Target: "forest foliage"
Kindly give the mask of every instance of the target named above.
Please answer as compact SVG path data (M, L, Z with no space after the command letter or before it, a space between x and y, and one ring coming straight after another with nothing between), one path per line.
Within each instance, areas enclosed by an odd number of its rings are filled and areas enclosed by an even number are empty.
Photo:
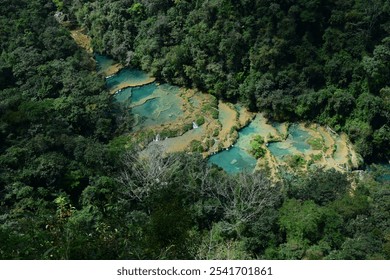
M173 154L163 158L160 150L151 151L149 157L140 157L136 151L124 148L123 120L113 113L118 111L104 86L104 79L95 73L95 65L88 54L74 43L68 31L53 18L58 6L87 27L92 37L95 50L135 64L170 82L203 88L222 98L239 99L256 109L265 110L276 118L305 118L319 120L356 134L354 140L371 155L388 155L388 82L384 74L388 69L388 41L382 31L388 30L388 2L370 1L370 10L360 1L298 1L293 5L288 1L140 1L86 1L0 0L0 259L350 259L390 259L390 189L387 171L379 165L373 165L371 174L363 173L360 180L350 180L347 175L331 170L316 170L297 175L286 174L280 183L271 182L266 173L230 175L208 164L199 154ZM380 153L372 143L383 148Z

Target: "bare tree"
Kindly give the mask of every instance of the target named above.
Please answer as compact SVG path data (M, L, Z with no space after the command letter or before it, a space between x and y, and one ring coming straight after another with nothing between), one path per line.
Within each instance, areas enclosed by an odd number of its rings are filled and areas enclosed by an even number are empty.
M118 180L124 187L124 194L130 198L142 201L150 195L153 191L157 191L167 187L169 182L173 176L173 174L179 170L180 166L176 156L172 154L165 155L161 146L157 145L152 145L147 150L140 153L129 152L125 154L123 160L124 168Z
M215 199L219 202L217 207L221 207L227 220L236 224L247 223L256 218L260 217L265 208L273 206L279 198L280 192L280 188L272 184L270 180L262 173L257 173L251 174L241 173L234 177L226 176L215 178L209 178L208 182L202 190L205 195Z

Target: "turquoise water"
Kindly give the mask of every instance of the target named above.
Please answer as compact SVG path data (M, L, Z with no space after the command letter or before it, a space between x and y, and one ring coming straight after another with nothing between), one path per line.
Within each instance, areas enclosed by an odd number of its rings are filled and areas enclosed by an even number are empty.
M252 172L256 166L257 160L245 151L249 150L252 137L260 132L258 122L252 121L248 126L244 128L239 131L239 137L236 144L228 150L224 150L216 154L211 156L208 160L209 164L214 164L224 169L227 173L232 174L244 171L247 172Z
M123 83L138 84L147 82L150 78L146 72L139 70L126 67L122 69L114 75L106 79L106 83L107 87L111 89L117 87ZM97 69L99 72L103 72L116 63L116 61L104 55L95 54L95 59L97 63Z
M306 142L310 137L310 135L308 132L301 129L295 124L294 124L289 127L288 133L289 131L289 135L287 139L292 141L292 145L297 148L297 150L303 153L307 150L311 150L311 146Z
M139 106L133 107L132 110L133 113L138 115L147 117L149 114L153 114L159 107L159 99L157 98L153 99L151 99Z
M148 81L149 77L145 72L138 70L127 68L125 68L121 70L116 74L106 79L106 85L110 88L114 88L119 86L120 84L125 83L137 84L142 83Z
M117 102L125 103L127 104L136 103L148 97L154 93L157 88L156 82L148 85L138 87L130 88L126 88L116 93L115 93L114 97Z
M115 61L107 56L103 55L95 54L94 56L97 63L97 69L99 72L103 72L106 69L115 64Z
M251 148L250 143L254 136L257 135L261 135L264 139L268 137L269 134L277 135L277 132L274 127L266 123L266 120L262 115L258 114L255 118L250 124L239 131L239 138L235 146L237 146L245 150L249 150Z
M271 124L279 133L283 133L283 128L282 130L283 124L281 123L275 122L271 122Z
M157 85L155 82L150 84L136 87L126 88L115 94L116 101L131 106L135 106L130 109L135 119L135 124L132 130L137 130L175 121L183 113L181 109L181 98L178 96L180 91L178 87L167 84ZM228 150L225 150L209 158L209 163L218 165L229 173L235 173L243 171L253 171L258 161L247 152L250 148L250 142L256 134L262 135L265 139L269 134L277 135L280 130L280 124L276 123L273 126L268 124L266 119L259 113L254 120L246 127L239 131L239 137L235 146ZM306 143L310 136L309 133L301 129L296 124L289 127L289 135L286 141L275 143L270 143L268 148L270 149L271 153L278 157L298 152L304 152L310 150L310 145ZM118 87L122 84L126 85L140 83L147 81L149 77L145 72L128 68L124 68L116 74L106 79L106 84L108 88L113 89ZM115 64L115 61L105 56L99 55L95 55L98 67L101 71ZM219 119L223 123L229 118L228 114L221 112ZM196 106L199 104L198 100L192 98L191 102Z
M292 155L297 153L303 153L303 154L307 152L312 151L311 147L306 141L311 137L309 133L299 128L299 125L294 124L289 127L288 132L289 134L286 140L281 142L269 143L268 148L272 154L276 157L280 159L287 155Z
M181 100L179 96L179 88L177 87L166 84L158 85L154 82L146 85L125 88L118 92L114 96L116 101L124 104L128 106L135 106L130 109L137 123L133 127L134 130L166 123L174 121L183 113L181 109ZM111 90L123 85L143 83L149 80L150 77L143 71L128 68L124 68L114 75L106 79L106 85ZM115 61L103 55L95 54L95 59L96 59L99 71L103 71L116 63Z
M253 171L256 165L256 159L246 152L250 149L250 142L255 135L260 135L266 138L270 133L274 134L281 130L281 124L277 123L273 123L272 125L267 124L266 121L262 115L257 115L255 119L246 127L239 131L239 138L233 148L227 151L225 150L209 158L209 163L213 163L223 168L228 173L235 173L246 170ZM311 151L311 146L306 141L310 138L310 134L306 131L302 130L297 124L292 124L288 130L289 134L286 140L281 142L269 143L268 148L273 155L282 160L284 156Z
M131 100L142 100L144 94L149 95L153 94L157 97L148 100L144 103L131 109L132 114L139 120L134 127L135 130L151 126L159 125L174 121L183 113L181 109L180 99L178 96L179 89L180 88L168 85L160 85L154 88L153 85L143 86L136 90L132 89L135 98ZM136 93L140 91L139 95Z
M150 96L154 93L158 86L154 83L146 85L138 87L130 88L126 88L116 93L115 94L114 96L117 102L127 102L136 103Z
M257 160L253 157L246 151L250 149L250 142L253 136L261 133L261 124L257 116L249 125L242 129L238 133L239 137L236 144L232 148L228 150L224 150L216 154L211 156L208 161L210 164L214 164L224 169L227 173L232 174L244 171L247 172L252 172L256 166Z
M133 107L131 111L135 116L139 120L133 128L135 130L143 128L152 126L159 125L173 121L175 121L182 112L179 107L175 104L168 105L167 107L162 107L160 98L154 98L156 99L151 99L147 101L143 104L139 106Z
M131 101L134 103L138 102L143 99L153 94L157 87L156 83L152 83L144 86L132 88L131 91Z
M276 142L274 143L269 143L268 148L272 154L276 157L280 159L282 159L284 156L293 154L293 152L287 147L283 147L282 142Z
M127 88L115 94L114 97L116 101L121 103L130 104L132 95L132 90L131 88Z
M244 171L251 172L253 171L256 165L256 159L251 156L241 149L237 147L232 147L231 149L223 151L212 156L208 159L209 164L214 164L224 169L228 173L232 174L237 173Z
M253 122L252 121L249 125L240 130L240 135L243 137L251 136L255 134L258 134L259 132L259 131L258 127L254 126Z

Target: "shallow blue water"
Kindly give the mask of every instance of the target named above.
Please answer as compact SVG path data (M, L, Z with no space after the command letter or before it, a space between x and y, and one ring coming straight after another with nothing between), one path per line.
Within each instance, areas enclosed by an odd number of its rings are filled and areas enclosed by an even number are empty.
M168 86L162 85L158 86L154 89L152 85L144 86L134 91L134 88L133 91L134 99L132 98L133 103L135 98L135 100L140 100L154 92L158 97L148 100L144 103L138 106L132 108L132 113L136 116L139 121L133 129L136 129L168 123L174 121L183 113L180 104L180 100L177 95L178 89L177 87Z
M279 133L283 133L282 128L283 124L278 122L272 122L270 123Z
M232 147L231 149L223 151L212 156L208 159L209 164L214 164L224 169L228 173L232 174L237 173L244 171L251 172L253 171L256 165L256 159L251 156L241 149L237 147Z
M309 150L312 148L311 147L306 141L310 138L310 134L306 131L301 130L296 124L290 126L288 131L289 135L288 139L292 141L292 145L297 148L300 152L305 152L305 150Z
M171 121L175 121L178 116L177 111L179 110L173 105L161 111L160 109L159 98L155 98L157 99L152 99L147 101L147 102L140 106L134 107L132 110L132 112L137 118L139 120L133 128L135 130L152 126L159 125L170 122Z
M159 102L159 98L157 98L149 100L143 104L139 106L135 107L132 108L132 112L135 114L138 114L142 116L148 117L148 116L153 114L158 108Z
M282 160L284 156L289 155L296 153L296 149L299 152L304 153L308 151L311 151L311 147L306 141L310 138L310 134L308 132L301 129L295 123L289 127L288 132L289 134L286 140L281 142L269 143L268 148L273 155Z
M161 124L173 121L183 113L180 104L180 98L178 97L179 89L178 87L167 84L158 85L154 82L146 85L125 88L118 92L114 96L116 101L128 105L135 105L141 103L143 99L150 97L155 94L156 98L152 98L141 104L132 108L131 111L137 121L135 127L132 128L136 130L142 128ZM148 81L149 77L145 72L138 70L128 68L124 68L114 75L106 79L106 84L109 89L114 89L121 85L125 86L128 84L142 83ZM113 65L115 61L104 55L95 54L95 58L97 62L98 70L103 71Z
M158 98L149 99L144 103L132 108L131 111L136 118L137 122L133 128L136 130L142 128L158 125L174 121L183 113L181 109L179 98L178 99L179 88L168 84L157 85L155 82L147 85L136 87L126 88L115 94L115 99L119 102L131 105L132 104L142 102L142 99L146 98L154 94ZM218 165L224 169L227 173L236 173L244 171L252 172L257 164L257 160L246 152L250 147L250 141L254 135L259 134L264 136L272 132L272 127L264 125L263 117L261 116L246 127L239 131L239 138L235 146L228 150L225 150L209 158L209 163ZM270 143L269 148L272 154L279 157L293 153L291 149L303 152L310 149L310 145L305 142L310 136L308 132L301 130L296 124L289 127L289 136L286 141L279 143ZM146 81L149 77L145 72L133 69L125 68L113 76L106 79L106 86L111 89L118 87L121 83L137 83ZM95 54L95 58L98 63L98 69L103 70L116 62L105 56ZM273 126L278 129L280 124L274 122ZM223 120L225 116L221 115L219 119Z
M273 155L278 158L282 159L284 156L292 154L292 151L288 149L282 147L281 142L276 142L274 143L269 143L268 148Z
M257 128L258 127L253 126L251 122L250 124L239 131L240 138L241 137L249 137L247 136L251 137L255 135L254 134L258 133Z
M106 85L110 88L114 88L118 86L122 83L141 83L147 81L149 78L147 74L145 72L138 70L127 68L125 68L121 70L116 74L106 79Z
M97 70L99 71L103 71L109 67L115 64L115 61L107 56L103 55L95 54L94 56L97 63Z
M130 103L131 101L132 94L132 90L131 88L127 88L115 94L114 97L117 102L126 103Z
M132 88L131 93L131 101L134 103L138 102L144 98L145 98L151 95L157 88L156 82L151 84L145 85L146 86Z
M270 132L270 127L263 124L256 119L247 126L239 131L239 137L235 146L235 147L228 151L223 151L209 158L209 163L213 163L223 168L228 173L236 173L245 170L253 171L256 164L256 159L247 153L246 150L250 149L250 142L255 135L259 134L264 136ZM311 146L306 141L310 138L310 134L306 131L300 129L298 125L294 124L288 128L289 135L287 139L281 142L269 143L268 148L273 155L282 160L284 156L294 154L298 152L304 153L311 150ZM277 123L272 123L272 126L281 131L281 124ZM236 164L231 164L232 160L237 160Z
M138 87L130 88L126 88L116 93L115 93L114 97L117 102L126 103L130 104L131 103L136 103L143 99L148 97L153 94L153 92L157 89L157 85L154 83Z

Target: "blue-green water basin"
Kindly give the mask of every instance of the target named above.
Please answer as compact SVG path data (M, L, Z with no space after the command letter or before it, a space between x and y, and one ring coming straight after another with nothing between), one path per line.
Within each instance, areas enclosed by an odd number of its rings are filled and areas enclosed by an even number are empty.
M243 150L237 147L232 147L231 149L225 150L221 152L211 156L208 160L209 164L214 164L224 169L228 173L232 174L241 172L245 171L246 172L252 172L256 165L256 159L251 156Z
M121 70L116 74L106 79L106 84L108 88L114 88L119 86L122 84L138 84L147 82L149 80L149 76L144 72L139 70L127 68L125 68Z
M103 72L111 66L115 64L116 62L112 59L107 56L98 54L95 54L94 57L96 61L97 65L97 71L99 72Z
M273 155L278 158L281 159L288 155L293 155L299 153L306 154L304 153L312 152L312 148L306 141L311 137L308 132L301 129L297 124L294 124L289 127L288 132L288 136L285 141L270 143L268 144L268 148Z
M147 98L153 94L157 88L157 87L156 83L152 83L147 85L138 87L126 88L118 92L114 95L116 101L119 102L128 104L141 102L141 100Z
M132 130L136 130L175 121L182 113L178 87L167 84L158 85L157 83L153 82L142 86L126 87L115 93L114 97L116 101L123 104L128 107L135 119L135 124ZM106 85L110 90L118 88L122 85L138 84L150 81L150 77L144 72L136 69L124 68L117 73L106 79ZM115 61L104 55L95 54L95 58L97 62L98 71L103 71L116 63Z
M145 95L150 96L152 93L155 97L146 101L138 106L132 107L131 112L137 121L133 129L136 130L147 127L159 125L175 121L179 117L183 114L181 107L179 95L178 97L179 88L168 85L160 85L155 88L154 89L150 85L141 87L133 92L132 103L134 99L141 101ZM137 91L140 92L138 97ZM146 89L146 93L142 92Z
M250 143L255 135L260 135L265 138L269 137L269 135L281 135L282 129L282 124L273 122L275 123L268 124L265 118L260 113L249 125L239 131L238 135L239 135L237 142L232 149L222 151L210 157L209 162L217 165L223 168L228 173L235 173L243 171L253 171L256 165L256 159L247 152L251 149ZM286 140L279 142L269 143L268 148L272 154L281 161L286 156L295 154L312 152L311 146L306 141L311 137L309 133L296 124L292 124L288 130L288 136ZM236 164L232 164L233 161Z

